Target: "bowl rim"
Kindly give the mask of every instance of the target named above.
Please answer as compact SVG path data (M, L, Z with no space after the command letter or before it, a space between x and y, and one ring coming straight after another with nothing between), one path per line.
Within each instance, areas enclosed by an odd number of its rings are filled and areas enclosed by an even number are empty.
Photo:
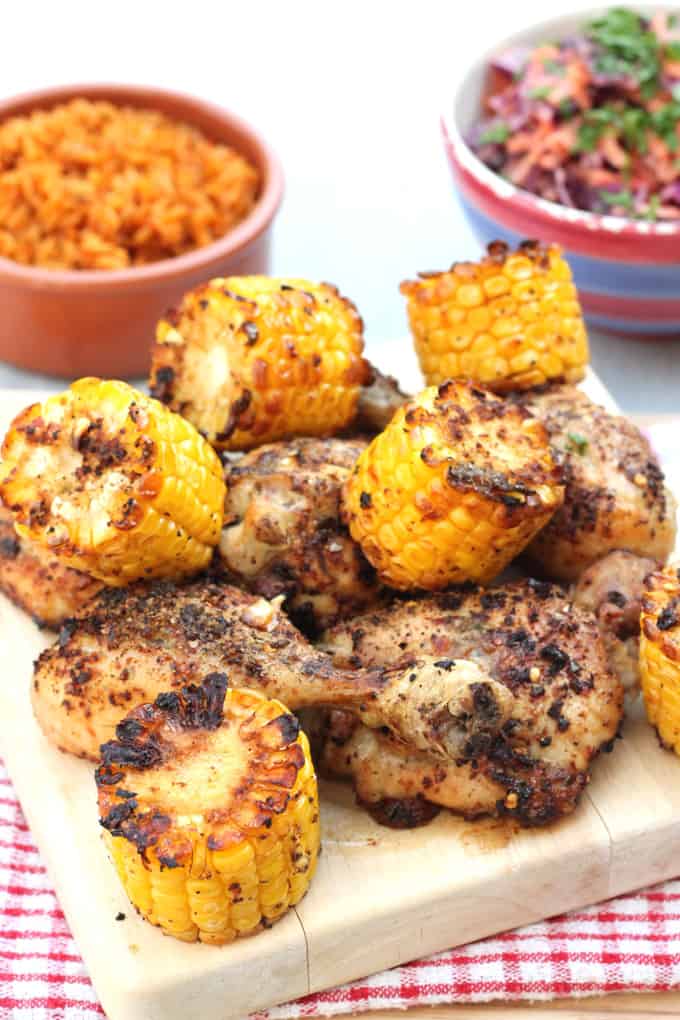
M260 133L246 121L226 108L190 93L143 84L115 82L86 82L71 84L63 84L25 92L0 100L0 122L12 116L16 107L29 105L38 109L43 103L51 105L77 97L109 100L120 104L140 100L153 109L155 101L170 100L229 124L237 133L247 137L259 154L261 163L261 192L249 214L221 237L201 247L182 254L137 267L111 270L48 269L44 267L28 265L0 256L0 277L19 285L51 290L64 288L75 291L92 289L111 290L124 286L128 288L147 287L163 280L169 280L205 269L207 273L213 263L242 250L259 237L269 226L281 204L284 188L283 170L279 159ZM191 116L181 118L191 125Z
M519 204L536 216L555 220L571 227L584 227L590 235L600 232L610 236L641 239L668 238L680 236L680 220L675 222L639 220L573 208L545 199L510 182L485 165L468 145L456 121L455 108L466 79L475 68L487 66L494 54L514 42L518 43L529 34L540 34L561 22L586 21L611 9L611 5L590 7L533 22L509 35L500 36L478 56L466 63L455 75L449 94L449 100L443 105L440 120L445 135L462 167L501 200ZM635 10L651 13L661 10L676 11L677 5L660 3L655 4L633 2Z

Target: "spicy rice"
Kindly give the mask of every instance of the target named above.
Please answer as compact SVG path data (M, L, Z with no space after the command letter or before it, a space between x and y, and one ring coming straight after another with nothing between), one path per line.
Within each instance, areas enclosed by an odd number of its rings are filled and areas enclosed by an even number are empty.
M257 169L231 147L211 142L198 130L155 111L78 98L48 110L10 118L0 125L0 256L25 264L64 269L120 269L172 257L207 244L220 237L249 213L257 197L259 182Z

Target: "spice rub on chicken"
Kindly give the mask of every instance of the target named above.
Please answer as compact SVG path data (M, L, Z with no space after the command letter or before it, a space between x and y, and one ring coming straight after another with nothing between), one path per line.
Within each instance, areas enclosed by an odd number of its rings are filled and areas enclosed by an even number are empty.
M335 666L360 668L385 667L414 652L472 660L512 695L509 718L495 735L471 744L456 762L448 765L401 746L378 732L371 734L341 713L333 713L323 755L323 765L332 772L352 776L358 796L383 820L390 814L407 819L414 809L417 818L421 805L412 803L414 798L450 808L470 817L486 814L510 815L525 825L541 825L573 811L588 780L589 767L600 749L610 749L622 720L623 688L609 670L595 619L568 602L562 590L548 583L529 580L489 589L465 589L415 600L397 601L391 606L335 626L324 635L322 646L332 654Z
M310 645L276 605L226 585L203 580L181 587L168 583L140 583L127 589L106 589L87 612L65 623L55 645L43 652L36 664L32 692L34 712L46 736L60 748L83 757L96 758L101 744L111 738L122 715L138 704L154 701L158 694L197 681L207 673L227 670L233 686L255 689L295 709L313 705L336 706L351 710L370 727L386 727L397 739L429 752L438 760L456 760L470 741L490 738L508 719L512 699L506 687L485 675L477 663L415 654L392 666L357 670L336 668L328 657Z
M366 442L360 439L326 439L302 438L259 447L226 467L227 489L224 523L219 548L221 562L229 573L251 591L269 598L284 595L287 610L303 629L316 631L376 603L381 588L374 571L340 519L341 490Z
M632 701L639 693L640 681L639 647L640 643L640 614L648 576L658 568L659 564L651 559L621 549L608 554L588 567L572 587L570 596L576 605L592 613L596 616L610 666L622 682L628 700Z
M529 546L527 552L552 578L572 581L596 560L614 550L621 549L664 562L674 547L676 531L676 502L665 485L664 475L647 440L633 424L595 404L582 392L571 386L556 386L514 397L545 425L556 458L563 468L565 488L564 503Z
M67 618L73 615L93 598L103 587L102 583L81 572L68 567L56 560L50 551L18 535L14 528L12 513L0 505L0 590L34 619L41 626L56 628Z

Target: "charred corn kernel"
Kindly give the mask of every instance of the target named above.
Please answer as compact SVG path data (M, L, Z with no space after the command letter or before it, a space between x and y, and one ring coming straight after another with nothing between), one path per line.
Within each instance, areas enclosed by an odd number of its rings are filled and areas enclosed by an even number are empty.
M49 550L57 560L117 587L139 578L164 577L180 578L205 567L219 538L226 492L221 464L214 450L188 421L122 382L85 378L74 383L66 392L24 409L14 420L3 442L0 472L0 495L14 515L16 533Z
M390 425L361 453L343 492L343 514L353 537L385 583L399 589L440 589L457 582L491 580L523 549L563 501L560 473L553 462L544 426L525 411L465 382L451 382L427 389L397 411Z
M283 915L306 894L315 870L320 846L317 785L308 743L296 719L281 703L254 692L227 688L226 676L217 673L206 676L204 683L159 696L154 704L137 707L117 727L117 739L102 746L102 761L96 772L99 809L107 847L128 897L143 917L177 939L222 944L257 931Z
M406 296L409 321L421 368L428 384L438 384L450 378L465 378L481 382L497 392L526 389L555 379L573 383L583 377L589 358L587 335L569 267L556 246L546 247L536 242L523 242L513 254L503 242L493 242L481 262L454 264L448 272L421 274L419 280L402 282L400 290Z
M245 449L285 437L329 435L346 427L355 416L361 386L370 380L370 367L363 357L363 324L353 304L330 285L298 280L256 276L217 279L186 294L178 311L159 322L152 358L150 385L152 394L185 416L219 449Z
M642 601L640 647L640 669L641 685L648 721L656 728L661 744L680 755L680 570L675 566L652 574L648 580L645 594Z

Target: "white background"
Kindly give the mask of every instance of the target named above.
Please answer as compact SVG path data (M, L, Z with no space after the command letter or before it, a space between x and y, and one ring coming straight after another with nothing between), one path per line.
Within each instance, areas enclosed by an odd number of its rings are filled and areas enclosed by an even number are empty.
M404 335L406 326L398 282L418 270L444 268L455 259L476 257L478 250L458 208L441 143L437 114L448 101L454 72L497 39L531 22L589 5L577 2L520 0L414 0L410 2L272 2L190 0L158 2L56 0L43 3L4 1L0 94L7 95L47 85L78 81L123 81L154 84L195 93L234 110L258 127L281 157L286 177L286 198L275 228L273 272L333 281L357 303L364 318L371 355L389 369L389 341ZM626 411L680 411L680 341L646 343L592 336L594 364ZM27 376L0 367L0 383L26 383Z

